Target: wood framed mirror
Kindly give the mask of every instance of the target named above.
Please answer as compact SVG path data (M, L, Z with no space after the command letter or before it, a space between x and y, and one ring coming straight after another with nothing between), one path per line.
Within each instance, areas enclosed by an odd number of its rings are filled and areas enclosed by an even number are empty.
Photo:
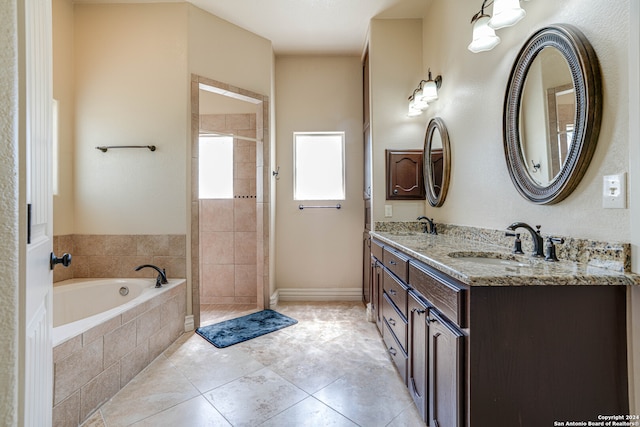
M427 199L430 205L434 207L442 206L445 200L449 185L451 157L450 152L450 145L448 133L446 126L441 118L436 117L431 119L427 127L424 144L423 164L425 187Z
M566 198L577 186L584 175L595 150L599 134L602 112L602 87L599 63L594 50L582 32L573 26L565 24L558 24L540 29L530 37L520 51L512 69L505 94L503 133L506 162L512 180L517 190L523 197L536 204L555 204Z

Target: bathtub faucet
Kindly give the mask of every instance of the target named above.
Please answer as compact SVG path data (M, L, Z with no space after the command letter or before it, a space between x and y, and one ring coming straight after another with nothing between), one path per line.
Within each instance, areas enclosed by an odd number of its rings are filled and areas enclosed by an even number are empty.
M158 275L156 279L156 283L155 287L160 288L162 284L166 284L168 283L165 269L161 269L158 267L154 265L148 264L144 264L146 265L141 265L135 268L135 271L138 271L144 268L151 268L157 271Z

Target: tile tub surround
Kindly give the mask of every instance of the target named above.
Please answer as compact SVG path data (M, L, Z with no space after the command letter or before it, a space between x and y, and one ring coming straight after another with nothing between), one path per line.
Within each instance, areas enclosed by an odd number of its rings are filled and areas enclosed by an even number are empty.
M480 240L471 240L444 234L433 235L412 231L383 232L377 231L370 234L386 245L397 248L412 257L466 284L473 286L519 286L544 285L640 285L640 276L633 274L571 261L548 262L541 258L535 259L527 255L513 255L510 249ZM455 252L479 253L505 259L514 259L525 265L524 267L490 265L467 261L448 255Z
M176 340L184 331L184 322L186 311L186 281L152 299L117 316L53 348L54 380L53 425L58 427L77 426L114 395Z
M137 266L144 264L153 264L166 269L169 278L186 278L186 235L92 235L76 234L71 235L53 236L53 250L59 257L64 253L70 253L72 257L72 264L67 268L58 265L54 270L54 283L73 278L152 278L157 275L152 269L144 269L138 272L133 269Z
M559 259L586 264L593 266L624 272L631 272L631 245L627 243L595 241L563 236L553 235L551 236L564 238L565 243L556 245L556 252ZM496 230L448 224L437 223L438 234L481 243L500 246L509 250L513 248L515 238L505 236L506 226L504 230ZM375 232L395 233L422 233L422 226L420 222L375 222ZM526 230L518 229L522 243L524 253L531 251L532 246L530 234ZM541 234L543 238L550 237L541 228Z

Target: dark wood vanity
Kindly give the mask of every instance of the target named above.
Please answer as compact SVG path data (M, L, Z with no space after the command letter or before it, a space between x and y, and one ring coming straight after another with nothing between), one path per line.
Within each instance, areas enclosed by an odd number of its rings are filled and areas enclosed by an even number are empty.
M374 234L371 245L371 298L378 328L393 361L426 424L433 427L467 426L482 427L553 426L555 421L598 421L598 415L628 415L626 324L626 286L587 284L580 286L479 286L466 284L426 264L405 251L376 239Z

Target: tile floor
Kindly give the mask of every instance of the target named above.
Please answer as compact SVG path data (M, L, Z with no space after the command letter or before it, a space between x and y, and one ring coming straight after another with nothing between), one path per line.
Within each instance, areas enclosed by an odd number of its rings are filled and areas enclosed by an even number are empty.
M298 320L298 324L252 340L223 349L218 349L194 333L185 333L171 346L89 419L83 424L87 427L131 426L292 426L382 426L401 427L424 426L407 390L388 356L375 324L366 321L364 308L361 303L304 303L284 302L274 309ZM223 307L202 313L202 325L249 313L256 310L236 307Z

